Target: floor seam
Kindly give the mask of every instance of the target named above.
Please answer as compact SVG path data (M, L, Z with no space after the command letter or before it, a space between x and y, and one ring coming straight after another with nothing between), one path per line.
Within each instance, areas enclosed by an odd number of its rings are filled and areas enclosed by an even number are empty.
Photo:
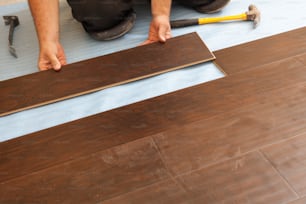
M300 199L301 198L298 193L286 178L286 177L282 175L282 174L273 163L266 155L265 153L260 150L257 150L257 151L262 158L271 165L272 168L279 176L290 190L293 192L296 197L296 199ZM291 200L290 202L292 202Z
M182 183L177 180L178 176L175 175L174 172L172 172L170 168L167 164L167 162L166 162L162 153L155 139L151 135L151 139L153 143L153 144L158 152L159 155L163 164L165 167L171 180L182 190L186 193L188 192L188 190Z

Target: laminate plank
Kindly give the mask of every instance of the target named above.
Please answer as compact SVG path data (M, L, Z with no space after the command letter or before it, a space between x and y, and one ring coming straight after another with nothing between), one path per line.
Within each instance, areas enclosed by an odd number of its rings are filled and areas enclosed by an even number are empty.
M280 62L257 69L249 73L244 73L203 84L120 108L34 133L8 141L0 143L0 181L4 181L31 173L66 161L132 141L144 137L157 134L170 129L180 129L187 124L202 120L205 125L206 119L213 118L218 115L240 109L245 106L256 104L257 109L262 108L257 104L264 103L261 99L262 93L273 91L283 87L281 91L277 92L277 96L282 97L281 105L274 106L284 108L282 113L287 114L284 120L289 120L291 112L287 112L287 106L286 102L296 96L299 101L304 102L300 92L304 92L302 87L296 89L291 87L306 81L306 68L300 61L293 59ZM236 122L238 128L243 125L243 121L256 121L260 119L253 116L250 110L247 116ZM271 103L279 103L279 100L275 101L267 97L264 99ZM212 126L207 128L214 129L220 121L214 121ZM224 117L224 124L228 123Z
M306 198L303 198L296 200L292 202L287 203L289 204L305 204L306 202Z
M179 177L179 180L190 194L193 201L189 203L230 204L237 203L242 204L246 203L259 204L277 204L286 203L297 198L295 195L288 187L274 170L271 165L267 162L257 153L252 153L245 156L238 158L207 168Z
M50 204L61 203L85 203L96 203L145 187L165 179L169 179L167 171L164 166L155 147L151 138L145 138L130 143L115 147L111 149L84 157L72 162L67 162L54 167L19 178L8 182L0 183L0 203L29 203L33 204L38 203Z
M192 65L208 61L213 60L214 56L196 33L189 34L170 39L167 43L155 43L126 50L95 58L67 65L59 72L55 72L51 70L32 74L0 82L0 91L1 95L0 106L0 116L2 116L23 110L81 95L89 93L117 85L156 75Z
M188 196L187 192L177 185L174 181L170 180L166 180L150 186L143 189L138 190L134 192L122 195L112 199L105 201L99 204L139 204L143 203L148 204L168 204L172 203L179 204L186 204L190 203L190 199Z
M281 174L290 184L296 191L300 196L306 196L306 134L303 135L295 138L266 148L262 150L267 157L278 170Z
M306 65L306 56L305 58L306 55L299 55L301 56L297 56L296 58L305 65Z
M253 151L268 145L285 140L306 132L306 83L298 85L264 93L258 96L257 102L233 111L227 112L212 118L200 120L192 123L185 124L178 128L165 131L153 137L161 153L163 160L172 174L175 176L193 171L203 167L212 165L215 163L239 156L248 152ZM275 154L281 157L285 155ZM302 180L300 175L297 179ZM283 152L287 155L288 151ZM284 149L280 147L280 151Z
M216 59L215 63L219 67L227 74L233 74L249 70L261 65L292 57L306 52L306 27L298 29L254 41L224 49L220 50L214 52Z

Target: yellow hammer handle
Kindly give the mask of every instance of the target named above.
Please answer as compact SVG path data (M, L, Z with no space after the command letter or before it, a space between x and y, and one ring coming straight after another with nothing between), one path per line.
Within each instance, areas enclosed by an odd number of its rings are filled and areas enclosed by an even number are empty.
M247 20L247 14L245 13L241 14L229 16L219 17L201 18L198 19L198 23L199 25L204 24L214 23L219 22L225 21L240 20Z

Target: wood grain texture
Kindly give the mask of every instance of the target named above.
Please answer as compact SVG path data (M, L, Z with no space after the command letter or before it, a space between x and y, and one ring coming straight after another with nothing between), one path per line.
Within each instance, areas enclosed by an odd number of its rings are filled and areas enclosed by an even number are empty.
M306 82L299 86L295 86L260 94L257 99L254 99L254 103L236 110L230 111L214 117L186 124L178 128L169 130L155 136L153 136L161 152L164 161L171 172L175 176L209 166L217 162L223 161L257 149L295 136L306 132ZM301 183L306 186L305 180L300 179ZM286 150L284 154L289 153Z
M234 74L240 72L249 70L261 65L292 57L306 52L306 43L305 39L306 33L306 27L305 27L294 30L254 41L224 49L220 50L214 52L216 59L215 63L227 74Z
M306 134L303 135L295 138L288 141L273 145L273 146L266 148L262 150L266 156L284 177L300 196L306 196Z
M208 122L206 121L219 115L224 123L224 129L219 130L227 130L226 125L235 125L235 129L239 132L239 127L245 123L251 123L250 127L242 129L236 137L244 138L244 131L250 130L255 131L259 129L275 128L275 132L288 123L288 118L296 117L292 113L304 111L304 101L303 86L295 89L295 85L306 82L306 68L300 61L293 59L275 63L272 65L264 66L249 73L243 73L193 87L113 110L41 131L8 141L0 143L0 182L36 171L92 153L103 150L141 138L172 129L184 131L186 125L194 126L196 121L203 121L197 126L202 126L214 131L219 129L219 121L212 119ZM305 122L302 114L294 121L299 126L286 129L297 135L299 128L303 129ZM220 155L219 159L228 156L233 156L232 150L226 155L226 148L215 155ZM264 140L255 135L250 135L253 139L257 138L257 144L266 144L269 140ZM255 108L259 111L256 115L252 110L237 111L246 106ZM216 158L208 157L202 165L214 162ZM273 126L274 123L271 116L278 120L280 125L279 129ZM290 103L295 104L299 102L297 106L292 106L292 112L288 112L286 108ZM270 99L270 91L276 91L276 97L274 101ZM260 121L262 115L267 115L267 125ZM180 168L174 172L186 172L185 168ZM194 148L187 143L182 148ZM236 115L225 114L237 110ZM277 108L285 108L279 114ZM263 99L261 95L268 92ZM277 134L274 138L283 138L279 136ZM179 140L172 143L176 145ZM204 126L207 122L210 126ZM193 138L197 137L197 131ZM207 149L208 153L213 149ZM284 88L278 91L279 87ZM226 138L226 134L222 135ZM269 138L273 138L272 134Z
M115 147L111 149L81 158L74 162L70 162L59 165L6 183L0 183L0 203L8 203L12 204L17 203L37 203L52 204L59 203L72 204L79 203L90 204L99 202L150 185L154 183L168 178L167 172L151 139L145 138L134 142Z
M144 188L130 193L125 194L109 200L105 201L99 204L145 204L171 204L169 203L178 204L187 204L191 203L188 196L187 192L178 185L175 181L171 180L167 180L160 182Z
M252 203L253 204L276 204L285 203L296 199L296 197L292 191L288 188L281 178L268 163L257 153L253 153L242 157L237 158L233 160L188 174L180 177L180 181L185 187L188 192L190 192L190 203L229 204L235 203L240 204Z
M305 65L306 65L306 55L304 54L302 54L296 57L296 58Z
M72 162L68 162L22 177L6 182L0 183L0 203L77 203L100 203L104 204L111 203L166 203L170 202L181 203L248 203L285 203L297 199L295 195L268 162L255 152L229 161L183 175L176 178L176 182L171 181L155 146L150 138L145 138L84 157Z
M155 204L182 203L186 204L205 203L213 204L215 203L230 204L234 203L241 204L251 203L256 204L260 203L264 204L269 203L273 204L287 203L297 198L293 192L288 187L280 176L274 170L272 166L258 153L253 153L216 165L175 178L176 182L169 180L164 181L134 192L122 195L112 199L103 202L100 204L116 204L120 203L131 204L142 203Z
M0 91L1 95L0 106L0 116L31 108L84 94L89 93L117 85L156 75L214 59L213 55L196 33L189 34L170 39L167 43L155 43L126 50L64 66L60 72L55 72L51 70L32 74L0 82Z
M306 202L306 197L304 198L303 198L287 203L290 204L305 204Z

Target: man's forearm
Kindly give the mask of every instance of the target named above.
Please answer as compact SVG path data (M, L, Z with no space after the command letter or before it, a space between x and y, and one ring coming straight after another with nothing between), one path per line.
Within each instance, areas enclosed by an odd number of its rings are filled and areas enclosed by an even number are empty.
M172 1L170 0L153 0L151 1L152 7L152 15L153 17L160 16L168 16L168 17L170 16L171 4Z
M59 38L59 4L58 0L28 0L36 28L37 33L40 44L41 47L44 42L58 42Z

